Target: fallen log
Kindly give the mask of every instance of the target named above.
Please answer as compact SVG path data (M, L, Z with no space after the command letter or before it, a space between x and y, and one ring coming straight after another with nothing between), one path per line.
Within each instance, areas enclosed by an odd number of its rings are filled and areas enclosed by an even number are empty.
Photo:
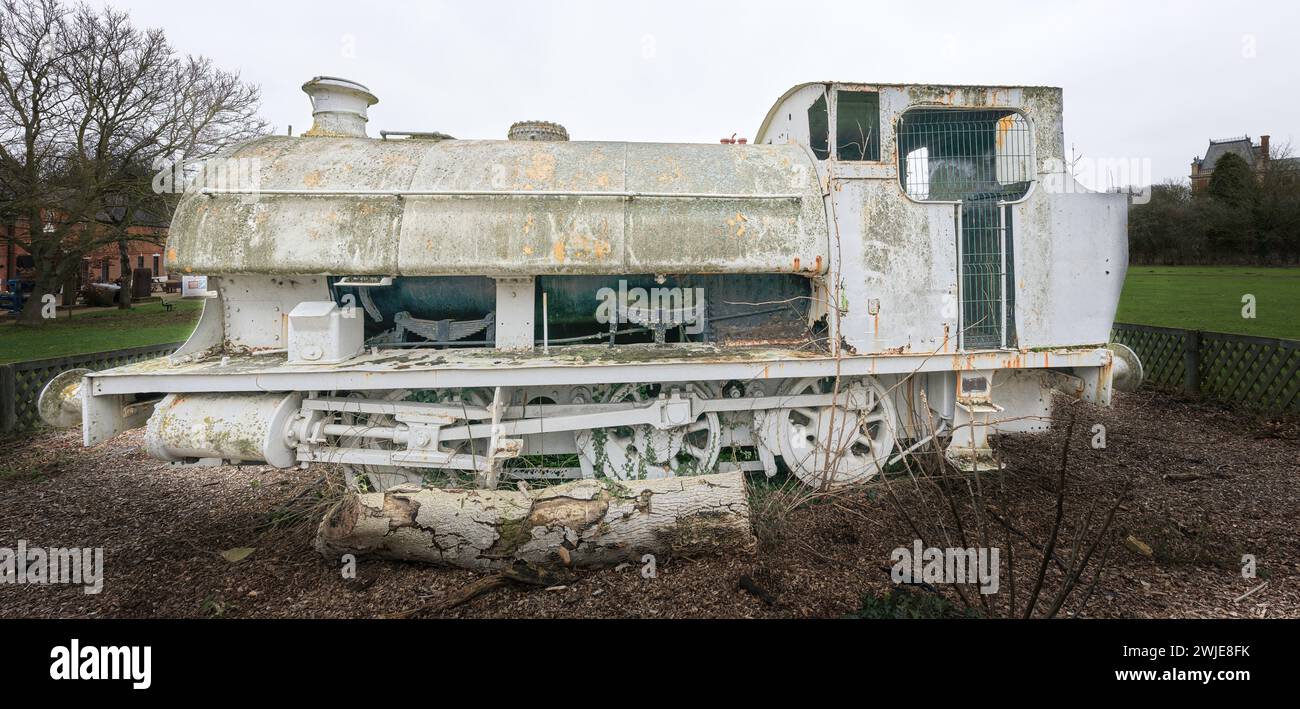
M315 546L320 553L332 559L348 554L414 561L481 570L499 570L519 560L539 565L606 566L626 562L640 563L644 554L654 554L659 561L671 556L752 553L757 543L751 531L744 473L736 472L637 481L585 480L532 490L452 490L399 487L380 493L351 493L327 512L318 530Z

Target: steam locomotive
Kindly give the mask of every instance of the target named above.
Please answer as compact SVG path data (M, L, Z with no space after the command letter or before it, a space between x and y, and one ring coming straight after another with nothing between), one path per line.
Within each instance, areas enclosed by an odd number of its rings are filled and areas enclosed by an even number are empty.
M1060 89L818 82L796 86L774 103L753 139L706 144L571 141L562 126L541 122L515 124L507 140L461 140L439 133L367 133L368 109L378 101L364 85L319 76L305 84L315 123L305 135L260 137L223 156L224 174L187 190L174 216L165 253L168 270L209 277L202 316L188 342L167 358L97 372L69 371L49 384L40 401L44 419L54 425L82 425L87 447L143 425L150 454L177 464L263 463L281 467L338 462L361 489L388 490L400 485L492 488L512 481L579 478L646 479L740 469L770 476L784 471L818 487L862 483L926 444L940 445L951 463L969 471L993 467L989 433L1041 431L1049 426L1055 392L1101 404L1141 380L1141 363L1125 347L1107 344L1127 264L1125 195L1092 193L1073 182L1064 162Z

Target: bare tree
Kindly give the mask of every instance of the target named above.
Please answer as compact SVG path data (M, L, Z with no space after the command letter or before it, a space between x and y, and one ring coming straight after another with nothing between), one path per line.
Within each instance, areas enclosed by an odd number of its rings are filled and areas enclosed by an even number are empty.
M36 265L35 292L19 321L38 321L41 296L59 290L62 273L68 268L58 247L69 227L53 217L56 213L74 217L84 214L85 206L74 202L74 197L56 186L62 167L59 159L66 154L69 102L63 65L77 49L68 36L65 9L55 0L4 0L0 8L0 182L8 198L10 216L26 220L30 234L23 246L30 252ZM11 229L9 239L17 238Z
M15 85L8 92L19 100L39 90L42 101L55 107L41 112L50 117L37 125L50 147L45 151L4 145L3 165L7 173L34 160L43 161L31 178L17 183L31 206L23 213L31 225L30 246L37 269L37 289L20 321L39 322L40 297L57 289L80 263L82 257L107 245L116 244L122 264L123 307L129 307L132 271L127 256L128 241L152 237L130 233L141 222L168 218L177 198L153 189L151 177L164 159L200 160L266 131L266 124L256 117L260 95L257 87L241 80L238 74L219 69L204 57L179 57L160 29L140 30L131 24L129 14L109 7L97 11L84 3L68 10L56 0L4 0L4 24L27 16L32 29L5 40L6 79ZM31 125L31 111L17 110L23 101L7 98L0 106L0 124ZM31 79L9 72L10 56L15 69L25 68Z

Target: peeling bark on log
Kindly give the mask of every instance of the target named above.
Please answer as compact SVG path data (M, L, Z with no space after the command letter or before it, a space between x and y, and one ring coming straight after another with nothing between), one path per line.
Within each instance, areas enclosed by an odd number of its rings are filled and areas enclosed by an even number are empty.
M315 545L319 552L333 559L345 554L417 561L480 570L498 570L518 560L541 565L605 566L626 562L639 563L643 554L653 554L660 559L676 555L753 553L755 545L743 472L637 481L585 480L526 491L395 488L383 493L350 494L328 512L319 527Z

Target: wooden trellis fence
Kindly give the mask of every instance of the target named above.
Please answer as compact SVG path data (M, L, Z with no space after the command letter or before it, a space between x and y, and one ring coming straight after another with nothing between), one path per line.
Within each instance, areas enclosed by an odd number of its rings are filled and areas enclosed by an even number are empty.
M1137 353L1143 364L1148 384L1165 389L1176 389L1193 396L1202 396L1244 404L1254 408L1300 413L1300 341L1120 323L1115 323L1112 340L1128 345Z

